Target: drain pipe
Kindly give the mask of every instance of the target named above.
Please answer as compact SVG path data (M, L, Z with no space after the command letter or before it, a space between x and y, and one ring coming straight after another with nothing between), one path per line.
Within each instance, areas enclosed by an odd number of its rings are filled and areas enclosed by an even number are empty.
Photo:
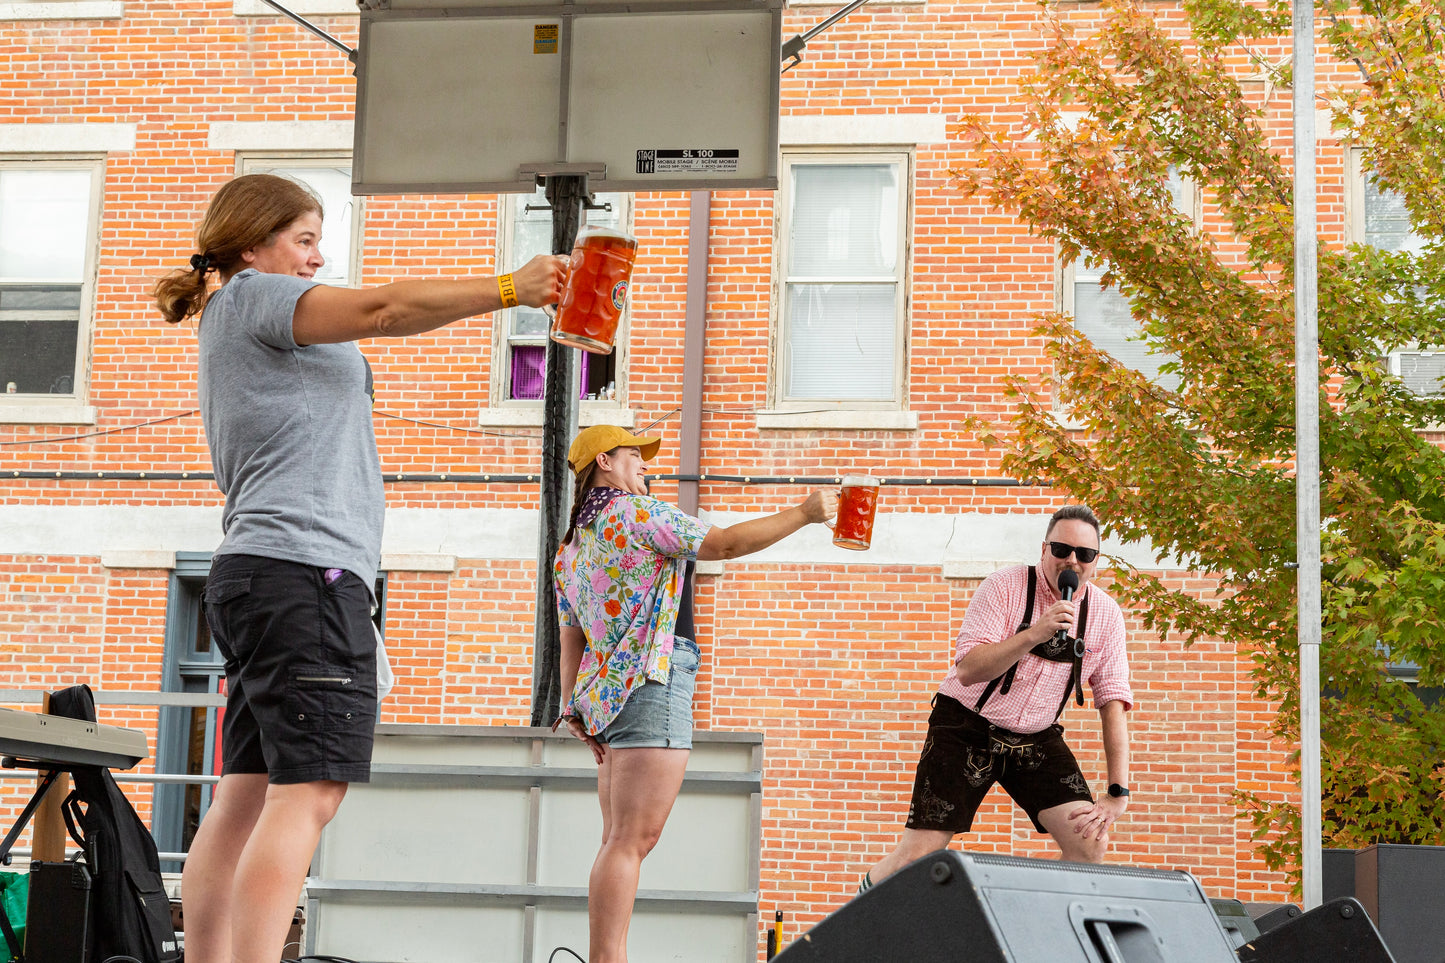
M710 190L697 190L689 193L689 221L681 420L679 446L679 475L691 480L680 480L678 494L680 510L695 516L699 510L699 482L695 479L701 475L701 436L710 226Z

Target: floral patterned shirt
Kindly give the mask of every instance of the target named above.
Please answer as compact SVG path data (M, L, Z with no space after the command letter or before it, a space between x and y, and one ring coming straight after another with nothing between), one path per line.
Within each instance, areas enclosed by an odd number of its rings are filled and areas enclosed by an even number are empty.
M572 541L558 551L554 567L560 625L582 628L587 640L574 689L564 712L580 716L590 734L600 733L621 710L632 688L649 680L666 683L687 562L696 558L710 525L658 499L605 488L593 488L583 504Z

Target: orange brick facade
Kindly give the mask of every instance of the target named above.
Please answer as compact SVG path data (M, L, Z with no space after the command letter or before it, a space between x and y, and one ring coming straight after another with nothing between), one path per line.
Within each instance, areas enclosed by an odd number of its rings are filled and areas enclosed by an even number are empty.
M170 571L126 554L123 534L87 532L83 509L138 512L216 509L221 500L211 481L16 477L15 472L210 472L195 396L195 333L163 325L146 295L156 277L189 257L191 232L211 191L237 170L237 150L211 145L218 122L349 122L355 86L345 59L280 16L237 16L231 0L158 4L127 0L118 18L0 21L0 162L15 129L78 124L134 124L133 149L106 151L87 392L93 424L8 423L0 413L0 688L41 689L83 680L103 690L159 688ZM931 695L947 666L953 636L979 579L946 571L946 558L894 563L837 551L823 560L737 561L698 580L698 621L704 657L696 709L700 727L765 733L761 906L763 920L782 908L794 933L842 903L865 868L888 851L902 822ZM949 186L957 145L950 140L877 145L911 153L906 397L917 428L759 428L754 413L769 408L778 209L770 191L716 191L711 198L702 472L764 476L831 475L851 466L889 477L999 478L998 458L959 426L963 415L1003 415L1000 375L1045 367L1031 318L1056 306L1054 251L1013 219L961 198ZM1130 716L1135 798L1113 839L1117 861L1193 871L1211 896L1280 900L1288 885L1257 858L1230 791L1293 792L1284 749L1266 737L1270 707L1253 699L1246 662L1228 643L1159 643L1132 615L1129 640L1137 707ZM815 39L782 86L784 118L926 115L951 123L966 111L1013 117L1017 83L1042 39L1034 3L883 3L879 0ZM508 557L458 558L450 571L391 569L386 589L387 640L400 679L383 721L526 725L530 711L534 561L518 551ZM538 465L537 428L480 429L477 412L488 405L495 337L482 318L404 342L362 344L377 377L378 440L385 473L526 473ZM638 427L662 418L661 472L677 472L689 197L683 193L639 193L631 220L642 250L634 280L624 401ZM410 196L366 199L361 239L361 282L493 273L499 225L496 197ZM979 547L989 517L1022 517L1030 539L1067 496L1052 489L979 486L886 486L879 531L904 518L954 531L950 544L972 559L1028 560L1037 541ZM389 482L390 510L534 509L534 485ZM964 842L971 848L1048 855L1048 843L1000 793ZM703 483L705 512L777 510L803 497L800 487ZM1321 217L1326 238L1343 236L1345 167L1338 142L1322 146ZM1074 707L1064 721L1095 788L1104 774L1095 713ZM51 512L75 535L46 540L29 528L23 552L2 540ZM785 12L784 37L803 31L835 8L803 5ZM103 709L105 722L153 727L156 711ZM313 17L342 41L356 42L356 16ZM1274 92L1269 116L1287 147L1287 95ZM1210 584L1181 572L1164 573L1172 583L1204 594ZM16 159L70 155L28 147ZM117 553L69 548L90 538ZM220 532L180 548L210 550ZM654 493L673 500L677 485L663 482ZM13 815L18 789L2 784Z

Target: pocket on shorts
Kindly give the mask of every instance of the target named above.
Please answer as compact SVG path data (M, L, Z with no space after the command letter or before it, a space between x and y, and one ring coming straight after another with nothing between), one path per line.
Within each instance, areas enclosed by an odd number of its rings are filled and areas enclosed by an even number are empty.
M301 731L316 732L344 731L352 727L363 717L370 718L368 712L369 694L352 673L337 667L313 666L297 668L289 677L286 704L291 724Z
M234 657L240 639L236 631L243 622L243 613L249 601L252 590L252 575L223 575L209 578L203 591L205 618L212 637L222 649L223 654Z
M672 669L694 674L698 671L700 664L700 650L694 641L679 636L675 640L670 663Z

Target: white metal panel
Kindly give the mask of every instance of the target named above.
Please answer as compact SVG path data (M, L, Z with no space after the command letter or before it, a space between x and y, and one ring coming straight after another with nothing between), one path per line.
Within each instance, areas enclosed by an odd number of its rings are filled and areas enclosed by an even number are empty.
M658 844L644 862L640 879L640 889L673 890L698 889L725 892L744 892L752 888L749 879L749 847L745 844L749 836L750 800L748 796L733 794L692 793L681 795L675 804Z
M362 903L327 903L323 912L310 913L307 924L314 932L319 952L352 960L403 963L517 963L525 958L525 918L520 908L446 905L408 905L402 909L390 902Z
M714 181L739 182L776 179L778 46L774 39L774 15L768 10L750 10L704 14L686 13L580 18L574 24L571 104L569 110L569 157L577 161L599 160L607 164L607 183L628 182L634 191ZM658 152L645 160L647 150Z
M318 853L317 876L345 880L383 879L398 881L458 883L506 883L526 878L528 801L527 792L513 788L469 788L354 785L327 831L326 846Z
M375 741L372 762L378 764L473 766L525 766L530 764L532 739L523 737L512 739L491 738L475 739L462 736L432 735L418 732L404 735L378 735ZM590 760L590 754L579 740L577 746ZM464 732L469 727L457 726L455 731ZM404 726L388 726L393 731ZM573 760L565 764L576 765L577 761Z
M490 182L511 182L514 190L532 191L533 183L517 183L518 159L554 159L558 147L557 114L561 90L561 58L556 54L534 54L535 17L514 18L363 21L359 64L354 157L354 189L356 193L395 193L409 189L460 190Z
M560 944L586 951L586 882L602 835L594 763L584 744L546 729L449 725L390 725L378 727L372 783L353 785L337 816L323 832L308 890L307 953L395 963L485 963L492 960L538 963ZM757 878L760 840L760 737L754 734L699 732L683 788L661 840L643 866L630 946L636 963L681 959L737 963L755 958L757 942Z
M614 191L777 186L778 118L782 0L652 0L614 4L438 3L409 0L362 11L358 56L353 191L358 194L421 192L531 192L535 173L589 170L589 190Z
M628 963L732 963L755 958L758 941L755 922L743 917L700 913L658 913L642 909L634 914L629 927ZM575 949L585 958L588 941L586 910L567 910L544 908L537 913L537 961L545 961L554 948L564 946ZM559 963L572 960L564 954L557 954Z

